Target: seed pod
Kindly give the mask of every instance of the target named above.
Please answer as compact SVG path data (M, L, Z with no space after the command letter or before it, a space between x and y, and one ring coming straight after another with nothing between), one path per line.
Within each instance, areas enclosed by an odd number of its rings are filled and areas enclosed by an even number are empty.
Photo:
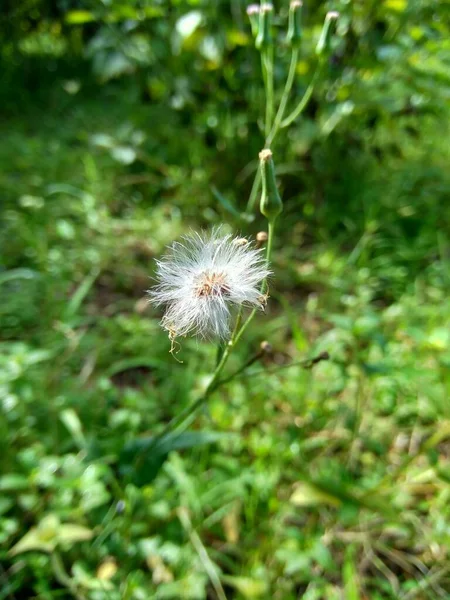
M283 207L281 198L277 187L275 175L275 167L272 157L272 153L270 149L264 149L259 153L262 184L262 192L260 206L261 213L270 221L274 221L281 212Z
M325 51L329 52L330 46L332 29L331 24L339 18L339 13L336 11L329 11L326 15L324 23L320 37L316 47L316 56L321 57Z
M255 44L258 49L266 48L272 45L272 27L273 5L269 3L265 3L260 6L259 19L258 34L256 38Z
M251 4L247 7L246 11L250 21L252 33L253 37L257 37L259 29L259 20L260 6L257 4Z
M301 0L293 0L290 4L289 13L289 19L288 30L286 38L288 44L293 48L300 46L302 34L301 29L301 22L302 4Z

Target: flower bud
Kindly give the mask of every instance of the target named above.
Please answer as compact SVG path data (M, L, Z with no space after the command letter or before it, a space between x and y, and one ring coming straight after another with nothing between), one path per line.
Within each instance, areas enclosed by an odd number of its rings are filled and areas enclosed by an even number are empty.
M299 47L301 40L301 20L302 4L301 0L293 0L290 4L289 13L289 19L288 30L287 34L286 39L289 45L293 47Z
M265 3L260 6L258 34L255 41L255 44L258 49L268 48L272 43L272 27L273 5L269 3Z
M265 353L271 353L273 348L272 349L272 345L269 342L265 340L266 341L262 341L260 345L260 350Z
M246 11L249 18L253 37L257 38L259 27L259 20L260 6L257 4L251 4L247 7Z
M270 221L274 221L277 216L282 212L282 201L278 191L275 175L275 167L272 157L272 153L270 149L263 149L259 154L260 162L262 185L262 192L260 206L261 213Z
M331 36L331 26L334 21L336 21L340 14L336 11L329 11L326 15L324 23L320 37L316 47L316 55L320 57L323 55L324 51L328 51L330 46Z
M268 241L268 233L265 231L259 231L256 236L256 240L258 244L262 244Z

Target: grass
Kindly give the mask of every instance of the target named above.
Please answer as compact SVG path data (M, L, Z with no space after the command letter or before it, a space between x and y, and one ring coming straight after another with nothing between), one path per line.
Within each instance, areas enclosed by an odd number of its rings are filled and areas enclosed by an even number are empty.
M329 160L333 140L312 150L313 160L323 165L313 197L287 173L282 182L287 200L282 233L275 241L274 280L268 314L258 316L242 341L240 353L246 357L268 339L274 351L212 397L208 407L186 432L150 456L145 450L152 436L203 389L215 361L215 348L192 340L184 341L180 365L169 356L170 344L145 300L155 257L190 225L207 226L230 216L208 191L210 172L220 172L220 159L210 155L202 138L192 141L189 157L180 158L178 139L168 142L167 133L179 117L148 132L145 126L156 113L112 86L101 101L82 96L40 119L32 112L3 127L0 158L6 167L0 177L5 202L2 267L0 385L2 389L0 507L0 599L87 597L93 600L165 598L394 599L437 599L450 594L449 530L449 367L450 355L447 240L436 198L444 197L447 183L438 149L426 156L403 139L407 121L390 135L406 152L400 161L388 155L390 170L383 171L369 152L343 151L339 166ZM294 363L326 351L331 358L306 369ZM235 205L244 210L245 185L235 193ZM181 140L193 131L179 122ZM66 531L59 523L81 527ZM254 233L263 221L249 225ZM29 551L19 552L19 540Z

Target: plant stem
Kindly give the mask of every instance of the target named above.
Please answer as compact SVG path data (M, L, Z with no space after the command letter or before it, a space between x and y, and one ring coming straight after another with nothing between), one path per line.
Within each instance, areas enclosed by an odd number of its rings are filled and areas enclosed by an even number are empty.
M266 100L265 119L264 127L265 133L265 137L268 137L271 130L273 117L274 103L274 92L273 69L273 47L266 48L268 49L263 49L261 53L261 60L265 91Z
M290 363L272 368L263 369L256 371L251 374L252 378L261 375L268 375L279 372L279 371L294 367L300 367L307 370L311 369L320 362L325 361L330 359L328 352L323 352L312 358L304 359L300 361ZM235 377L243 375L245 370L249 366L246 362L245 368L240 369L225 379L219 381L220 386L226 383Z
M284 128L291 124L303 111L307 105L311 97L314 90L315 85L318 79L321 69L321 64L320 62L315 71L310 83L298 105L290 115L281 121L280 128Z
M235 326L233 332L229 341L224 348L219 361L217 363L212 378L205 391L194 403L188 406L176 416L172 419L168 423L161 433L156 436L155 444L166 436L174 431L188 420L190 416L194 414L201 406L205 404L207 400L214 390L218 388L219 377L224 367L235 344L235 339L241 323L242 317L242 308L240 308L236 320Z
M265 354L264 350L260 350L255 354L248 359L244 364L235 371L225 378L221 379L217 382L217 387L225 384L241 374L247 369L261 358Z
M176 511L182 525L188 535L191 542L198 555L206 573L208 576L215 591L218 600L227 600L224 590L221 583L217 566L212 561L200 537L195 530L192 524L188 511L185 507L179 507Z
M283 118L286 107L295 77L296 69L298 58L298 48L293 48L291 58L288 74L279 107L271 130L266 139L265 147L270 147L278 131Z
M268 241L266 249L266 260L267 264L269 264L272 251L274 235L275 219L269 221L268 230ZM234 342L236 344L242 336L245 331L250 323L253 319L258 309L253 309L249 316L240 329L236 335ZM262 284L261 289L261 294L264 295L268 287L267 279L265 279Z

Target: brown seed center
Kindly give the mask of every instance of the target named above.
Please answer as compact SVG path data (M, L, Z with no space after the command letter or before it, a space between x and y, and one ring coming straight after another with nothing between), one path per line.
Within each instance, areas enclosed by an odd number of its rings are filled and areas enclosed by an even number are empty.
M226 279L223 273L216 273L204 273L199 276L196 288L196 295L199 297L215 297L228 295L230 291L229 287L226 282Z

